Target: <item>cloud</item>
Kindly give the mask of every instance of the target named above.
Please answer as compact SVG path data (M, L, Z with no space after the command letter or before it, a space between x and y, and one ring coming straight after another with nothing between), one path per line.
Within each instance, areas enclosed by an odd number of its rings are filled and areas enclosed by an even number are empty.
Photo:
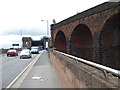
M4 36L0 36L0 40L1 44L0 42L0 48L8 48L12 47L12 44L15 43L19 43L20 44L21 37L17 35L2 35Z
M109 0L109 2L120 2L120 0Z
M29 27L42 27L41 23L44 23L40 21L43 19L48 20L49 20L50 24L49 22L50 25L52 21L52 19L54 19L58 22L63 20L67 18L76 14L78 13L76 12L81 12L90 8L106 1L108 0L105 0L73 0L0 0L0 30L6 30L6 29L18 27L19 28L26 26ZM45 26L46 26L46 21L45 24L44 22Z
M25 29L21 29L13 28L11 29L10 29L2 31L0 35L12 35L10 34L17 35L22 35L20 34L25 35L34 35L32 36L37 35L46 35L46 30L43 29L42 31L40 28L35 28Z

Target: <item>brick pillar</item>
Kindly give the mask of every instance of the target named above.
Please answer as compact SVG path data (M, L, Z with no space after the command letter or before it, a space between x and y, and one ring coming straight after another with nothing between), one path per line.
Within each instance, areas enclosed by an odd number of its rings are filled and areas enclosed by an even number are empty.
M54 41L55 41L54 38L54 24L52 24L51 27L51 41L53 48L55 46Z
M71 40L68 40L67 43L67 53L70 54L71 54L71 45L72 47L71 43L72 45Z
M100 46L100 42L99 44L100 40L100 31L98 29L98 31L94 33L93 42L93 49L94 53L93 56L94 54L93 58L96 63L102 63L102 56L100 55L103 55L99 53L101 53Z

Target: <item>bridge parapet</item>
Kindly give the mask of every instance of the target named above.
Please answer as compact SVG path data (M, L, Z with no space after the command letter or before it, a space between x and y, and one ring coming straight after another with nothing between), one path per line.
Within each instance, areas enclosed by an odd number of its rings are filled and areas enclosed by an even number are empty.
M81 62L77 62L77 61L73 59L58 53L54 52L55 51L50 51L50 57L57 73L58 77L63 88L118 88L120 85L120 79L118 77L114 76L109 73L107 75L102 71L101 70L94 67L88 65Z

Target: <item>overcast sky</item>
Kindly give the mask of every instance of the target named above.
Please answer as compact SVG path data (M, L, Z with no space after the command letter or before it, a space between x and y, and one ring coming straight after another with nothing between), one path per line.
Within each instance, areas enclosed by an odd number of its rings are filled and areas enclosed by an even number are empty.
M39 37L41 35L46 35L47 27L47 22L45 21L40 21L43 20L48 20L50 25L52 24L52 20L55 19L57 23L63 20L76 14L78 13L76 12L81 12L93 7L109 0L0 0L0 48L6 48L10 47L13 42L19 43L21 39L21 33L22 31L22 35L37 36ZM50 31L50 27L49 25L49 29Z

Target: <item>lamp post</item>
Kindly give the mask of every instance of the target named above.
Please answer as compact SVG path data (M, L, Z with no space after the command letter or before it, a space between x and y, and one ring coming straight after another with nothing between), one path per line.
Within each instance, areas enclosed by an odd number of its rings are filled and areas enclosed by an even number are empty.
M49 47L49 43L48 39L46 40L44 40L44 45L45 49L48 49ZM49 29L48 20L40 20L42 21L46 21L47 23L47 35L49 38Z
M22 41L23 31L25 31L25 29L21 29L20 31L21 43L21 48L24 46L22 44L24 43Z
M47 34L49 37L49 29L48 20L40 20L42 21L46 21L47 23Z
M22 48L23 47L22 42L22 28L20 31L20 37L21 41L20 39L21 47Z

